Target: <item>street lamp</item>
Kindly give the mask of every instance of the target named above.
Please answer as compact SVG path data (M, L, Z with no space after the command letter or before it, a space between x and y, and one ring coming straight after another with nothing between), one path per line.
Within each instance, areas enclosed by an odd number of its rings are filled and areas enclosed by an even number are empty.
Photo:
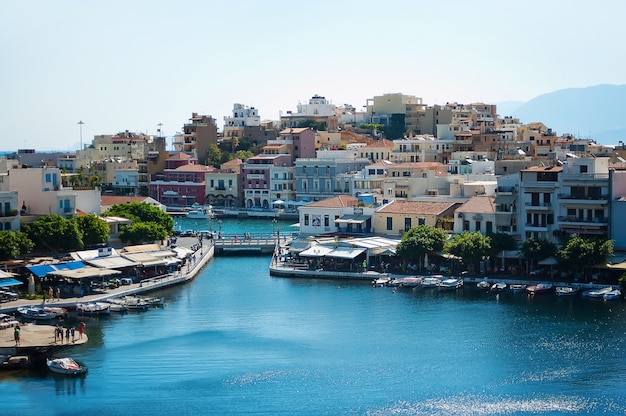
M80 135L80 150L84 149L83 148L82 139L82 126L85 124L82 120L77 123L79 125Z
M272 220L272 233L274 236L275 232L275 229L277 221L276 217L275 219L274 217Z

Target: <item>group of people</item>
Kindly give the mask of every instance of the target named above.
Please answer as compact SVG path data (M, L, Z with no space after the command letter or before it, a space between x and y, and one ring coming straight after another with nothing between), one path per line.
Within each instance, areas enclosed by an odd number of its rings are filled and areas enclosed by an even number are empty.
M57 324L54 329L54 341L55 343L59 342L63 343L64 337L65 335L65 342L69 344L71 336L72 342L75 342L76 330L75 326L64 328ZM77 331L79 335L78 339L82 339L83 334L85 329L85 323L81 322L78 327Z
M57 302L60 301L60 297L61 293L60 288L57 287L55 292L52 287L49 287L48 292L48 297L50 301L53 301L55 298L55 294ZM45 301L45 290L44 292L44 303Z

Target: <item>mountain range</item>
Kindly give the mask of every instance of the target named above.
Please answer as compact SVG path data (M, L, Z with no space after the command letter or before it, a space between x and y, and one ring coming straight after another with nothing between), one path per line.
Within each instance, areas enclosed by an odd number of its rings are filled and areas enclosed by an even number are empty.
M598 144L614 145L621 141L626 141L626 119L624 115L626 108L626 85L613 85L604 84L583 88L568 88L540 95L525 103L512 101L500 103L497 106L499 116L509 115L520 119L521 123L541 122L551 129L558 135L571 134L576 137L594 139Z

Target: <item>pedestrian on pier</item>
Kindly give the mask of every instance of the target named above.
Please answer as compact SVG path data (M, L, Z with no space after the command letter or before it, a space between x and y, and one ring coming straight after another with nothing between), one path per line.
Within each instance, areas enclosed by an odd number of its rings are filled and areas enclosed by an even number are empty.
M65 333L66 343L69 343L70 333L70 329L69 327L65 329Z
M49 287L48 293L49 297L48 295L50 301L52 302L54 298L54 293L52 287Z
M16 345L17 346L21 345L20 344L20 328L19 324L17 324L14 329L14 337Z
M75 328L73 325L70 330L72 341L73 342L75 342Z
M61 331L61 330L58 323L57 323L54 328L54 342L57 343L59 338L59 331ZM61 336L61 341L62 339L62 334Z
M82 338L85 328L85 323L83 322L82 321L79 325L78 329L79 335L79 339L83 339Z
M60 288L57 288L56 291L56 297L58 303L60 300Z

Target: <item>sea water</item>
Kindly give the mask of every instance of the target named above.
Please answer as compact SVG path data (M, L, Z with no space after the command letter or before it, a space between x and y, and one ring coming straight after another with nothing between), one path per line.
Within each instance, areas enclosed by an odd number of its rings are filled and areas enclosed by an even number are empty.
M468 286L455 292L439 292L435 289L375 288L364 282L282 278L268 276L269 256L215 257L191 283L154 293L165 298L165 307L97 319L84 317L89 343L66 352L90 368L86 377L67 377L36 369L0 373L0 415L190 415L251 414L316 415L425 415L626 414L626 307L621 301L605 302L577 297L563 298L552 295L494 294ZM237 232L266 231L276 225L265 221L232 223L224 219L222 227Z

